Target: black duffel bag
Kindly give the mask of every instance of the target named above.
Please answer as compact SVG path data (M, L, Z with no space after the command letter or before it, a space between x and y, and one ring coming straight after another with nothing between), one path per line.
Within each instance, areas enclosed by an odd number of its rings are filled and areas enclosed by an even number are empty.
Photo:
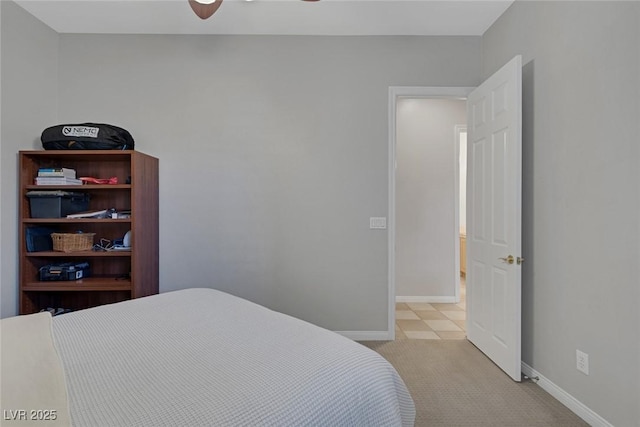
M90 123L83 123L81 124L68 124L52 126L43 131L41 137L42 146L46 150L134 150L134 141L130 133L126 130L122 128L108 124Z

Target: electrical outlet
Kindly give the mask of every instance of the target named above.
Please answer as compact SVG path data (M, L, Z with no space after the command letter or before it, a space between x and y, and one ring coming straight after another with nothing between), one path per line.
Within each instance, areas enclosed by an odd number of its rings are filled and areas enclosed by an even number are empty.
M589 355L579 350L576 350L576 369L582 372L586 375L589 375Z

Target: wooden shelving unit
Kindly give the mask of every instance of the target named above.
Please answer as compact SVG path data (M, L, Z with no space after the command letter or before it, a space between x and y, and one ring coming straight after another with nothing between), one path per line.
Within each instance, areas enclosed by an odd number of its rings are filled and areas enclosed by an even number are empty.
M76 310L151 295L158 292L158 159L137 151L83 150L23 151L19 152L20 172L20 195L19 218L20 224L19 263L19 301L21 314L33 313L49 307ZM86 193L90 195L89 210L99 210L112 208L131 211L131 218L121 219L94 219L32 218L27 192L34 190L60 190ZM26 241L26 230L30 227L47 227L61 233L83 232L95 234L95 244L102 239L113 240L124 236L127 231L131 230L132 251L99 251L63 252L51 251L27 252ZM63 167L75 169L77 176L89 176L103 178L117 176L118 184L70 186L39 186L33 184L38 171L41 167ZM42 266L67 262L84 262L89 262L91 275L80 280L68 281L39 281L39 271Z

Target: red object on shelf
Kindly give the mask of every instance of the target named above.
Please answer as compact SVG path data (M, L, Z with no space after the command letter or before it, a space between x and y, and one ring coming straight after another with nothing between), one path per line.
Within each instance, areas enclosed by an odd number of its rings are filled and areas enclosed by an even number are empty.
M113 177L104 179L91 177L80 177L79 179L83 181L83 183L90 184L118 184L118 179L117 177Z

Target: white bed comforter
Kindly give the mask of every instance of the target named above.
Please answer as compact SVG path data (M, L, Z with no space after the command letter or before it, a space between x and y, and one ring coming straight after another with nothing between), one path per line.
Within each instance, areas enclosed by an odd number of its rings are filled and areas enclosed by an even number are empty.
M413 426L415 415L413 402L403 382L393 367L377 353L342 336L222 292L209 289L188 289L67 314L53 318L54 337L65 371L72 420L75 426L398 426Z

